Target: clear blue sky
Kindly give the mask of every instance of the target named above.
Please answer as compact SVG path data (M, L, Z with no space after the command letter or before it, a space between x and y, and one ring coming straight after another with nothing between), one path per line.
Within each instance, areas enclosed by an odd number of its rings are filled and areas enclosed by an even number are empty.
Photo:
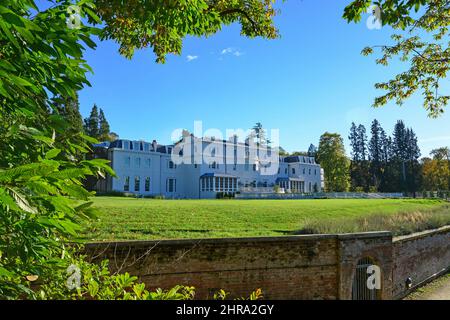
M371 107L374 97L380 93L373 86L375 82L389 79L393 72L403 70L408 65L396 64L390 69L374 64L375 57L364 57L359 53L364 46L389 43L390 29L370 30L365 25L366 16L360 24L348 24L341 18L343 9L349 0L289 0L279 5L281 12L275 21L282 37L277 40L249 39L240 36L239 26L235 25L225 28L219 33L208 38L190 38L185 40L182 56L169 56L165 65L154 63L155 58L151 50L139 51L131 61L119 55L116 44L110 41L100 42L96 51L88 51L86 57L96 74L88 76L93 86L80 91L81 113L86 117L94 103L103 108L110 123L112 131L117 132L122 138L151 140L156 139L162 143L170 143L170 133L177 128L192 130L195 119L203 121L204 128L217 128L222 130L236 128L248 128L261 121L265 128L280 128L280 143L287 151L306 150L310 143L318 144L319 136L326 131L342 133L349 153L347 136L351 122L363 123L369 131L372 118L380 120L384 128L390 133L397 119L403 119L407 125L413 127L419 138L423 156L433 148L450 144L450 110L438 120L429 119L419 96L413 98L400 108L393 104L377 109ZM197 57L190 61L188 56Z

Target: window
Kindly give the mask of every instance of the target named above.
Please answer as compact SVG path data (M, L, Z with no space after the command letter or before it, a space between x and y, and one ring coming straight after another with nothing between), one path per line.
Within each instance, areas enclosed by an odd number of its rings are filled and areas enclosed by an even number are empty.
M176 169L176 166L173 161L169 161L168 164L169 169Z
M145 182L145 192L149 192L150 190L150 177L146 177Z
M124 191L127 192L129 191L130 183L130 178L128 175L126 178L125 176Z
M257 171L257 165L255 164L253 164L253 171Z
M143 142L140 142L140 151L144 151L144 147Z
M303 168L303 174L306 174L306 170L307 169Z
M177 192L176 191L176 179L172 179L172 178L167 180L167 186L166 188L169 193Z
M219 190L220 188L220 181L219 177L216 177L215 180L215 190L213 191L221 191Z
M140 167L141 163L141 158L135 158L135 165L138 169Z
M210 179L209 177L207 178L203 178L204 184L204 191L210 191Z
M125 166L130 167L131 159L130 157L126 157L125 160Z
M151 167L151 160L149 157L146 161L147 167Z
M317 169L314 170L314 175L317 175Z
M285 170L285 174L288 174L288 169L286 168Z
M129 144L129 149L132 150L133 150L133 142L130 141Z
M278 174L280 174L281 168L278 168Z
M296 172L295 168L292 168L292 174L295 174Z
M140 190L140 178L141 177L137 176L135 178L134 184L134 188L135 192L139 192Z
M309 175L311 175L311 169L309 169Z

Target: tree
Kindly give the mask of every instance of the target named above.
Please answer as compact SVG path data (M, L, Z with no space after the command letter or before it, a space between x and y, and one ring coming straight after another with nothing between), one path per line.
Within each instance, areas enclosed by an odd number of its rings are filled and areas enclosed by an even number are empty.
M83 138L80 138L80 134L84 132L83 124L83 120L79 110L79 104L78 95L76 92L75 98L67 97L57 96L52 99L53 104L52 107L53 108L52 113L55 115L60 115L63 119L67 125L64 131L55 136L57 142L62 144L66 144L66 142L71 141L79 143L83 143ZM67 148L71 149L71 153L76 159L81 160L83 159L83 154L80 150L76 150L69 142Z
M253 128L248 138L249 139L255 139L256 137L256 142L257 146L269 146L271 142L267 137L266 134L266 130L265 130L260 122L257 122Z
M431 151L430 155L434 158L426 158L422 159L423 185L423 190L434 191L445 191L450 189L450 165L449 161L450 155L450 149L446 147L442 147Z
M358 150L360 155L360 159L361 161L365 161L367 157L367 137L366 130L364 125L360 124L357 129L358 145Z
M340 192L347 191L349 186L349 161L346 155L342 137L336 133L330 133L326 132L321 136L317 156L317 161L319 162L325 173L325 189L329 192Z
M360 158L358 136L358 132L356 124L353 122L352 121L349 138L352 149L351 153L353 162L354 161L355 162L362 160Z
M394 128L392 146L392 156L390 166L391 179L389 183L398 190L413 192L417 191L419 174L418 165L418 160L420 156L420 150L418 146L417 138L414 132L411 128L407 128L402 120L398 120Z
M54 103L54 112L62 116L68 124L68 129L67 127L66 133L72 134L77 134L83 131L83 120L79 110L79 106L78 93L76 93L75 98L67 97L63 97L59 96L52 99Z
M90 194L81 185L81 181L91 175L114 174L103 159L79 160L74 158L74 151L86 153L96 141L82 133L77 134L81 141L70 139L63 143L57 140L71 125L63 116L49 112L53 107L52 97L64 97L76 99L76 92L89 85L86 75L91 69L83 58L85 46L94 49L96 45L90 37L99 33L101 39L114 39L119 43L121 53L131 58L135 49L151 46L156 54L158 62L163 62L168 52L180 53L183 38L189 35L205 36L219 31L223 25L239 22L242 27L242 34L250 37L259 36L274 38L278 34L271 21L275 13L270 1L190 1L184 4L156 1L128 1L104 0L62 1L52 2L52 6L41 11L32 0L5 0L0 3L0 141L0 253L0 299L37 298L36 293L30 289L30 280L37 277L45 283L52 282L56 275L62 275L73 260L66 245L80 230L80 220L90 217L94 212L89 201ZM70 16L69 6L75 4L80 10L81 19ZM98 29L81 24L87 19L100 25L103 29Z
M395 29L403 32L391 36L393 43L379 46L365 48L362 52L365 56L373 53L375 49L380 49L382 54L377 63L386 66L396 57L400 57L402 61L408 61L410 65L409 69L397 75L392 79L386 82L377 83L374 87L387 91L384 95L375 98L374 107L384 106L391 100L400 105L419 90L424 97L423 104L430 117L436 117L443 113L448 103L450 95L440 93L441 83L450 69L450 53L448 29L450 25L450 13L448 1L442 0L427 1L423 0L381 0L376 3L381 14L377 19L384 25L388 25ZM349 22L360 22L362 15L372 6L372 0L354 0L345 8L343 17Z
M351 190L355 191L360 190L369 191L370 183L369 168L369 164L366 160L367 156L367 136L365 127L361 124L357 126L354 122L352 122L349 137L352 148L352 158L350 168Z
M308 156L311 157L316 157L317 152L317 148L314 144L310 144L310 145L308 149Z
M102 109L100 109L99 118L99 140L102 141L110 141L111 136L110 135L110 126L108 122Z
M371 126L371 137L368 148L369 153L370 165L370 171L372 178L372 185L376 186L377 189L379 189L381 182L382 178L383 166L383 144L385 139L386 139L384 130L382 128L378 120L374 119Z
M100 123L98 107L95 103L91 110L89 117L84 120L84 126L86 134L93 138L98 139L100 136Z
M101 33L101 39L113 39L120 45L119 53L131 59L136 49L151 47L156 55L156 62L165 63L167 53L181 54L183 40L188 36L209 36L221 30L223 25L228 25L238 22L241 26L241 34L252 38L261 37L273 39L278 37L278 32L273 23L273 18L277 12L273 7L273 0L237 0L227 1L205 0L196 0L181 2L161 1L157 0L143 1L127 1L125 5L123 1L115 0L95 0L98 14L105 25ZM101 20L91 20L97 22Z

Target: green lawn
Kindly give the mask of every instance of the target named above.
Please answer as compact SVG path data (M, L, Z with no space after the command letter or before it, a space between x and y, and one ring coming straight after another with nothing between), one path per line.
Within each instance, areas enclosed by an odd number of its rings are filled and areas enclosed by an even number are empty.
M243 237L254 236L276 236L294 234L305 227L311 233L366 231L376 229L391 229L400 235L415 230L426 221L424 229L450 223L450 211L448 203L435 200L403 200L399 199L379 200L231 200L162 200L109 197L95 197L95 205L101 212L97 221L90 221L84 239L91 240L172 239L177 238ZM414 229L406 232L406 225ZM434 222L429 224L431 214ZM367 226L368 220L373 226ZM437 213L438 219L433 218Z

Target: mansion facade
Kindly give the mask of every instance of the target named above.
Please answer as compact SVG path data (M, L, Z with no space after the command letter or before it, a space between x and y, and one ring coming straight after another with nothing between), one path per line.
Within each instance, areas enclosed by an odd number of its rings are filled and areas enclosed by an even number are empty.
M302 156L279 156L267 148L262 148L249 142L238 142L236 136L226 140L216 140L212 138L198 138L190 135L182 138L179 143L172 145L162 145L155 142L133 141L120 139L110 143L104 143L94 146L95 156L109 159L112 169L116 172L116 177L109 176L104 180L99 181L95 188L99 192L120 192L133 193L140 196L164 196L165 198L188 199L216 198L218 193L229 194L252 192L262 192L269 193L275 191L289 193L307 193L320 192L323 187L323 170L315 161L314 157Z

